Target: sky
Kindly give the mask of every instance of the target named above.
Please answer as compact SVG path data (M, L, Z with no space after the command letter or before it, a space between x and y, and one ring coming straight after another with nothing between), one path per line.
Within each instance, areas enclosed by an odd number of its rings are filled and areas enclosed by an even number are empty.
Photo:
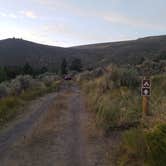
M78 45L107 42L127 40L136 39L141 37L159 35L166 35L166 0L0 0L0 39L10 38L14 37L54 46L68 47Z

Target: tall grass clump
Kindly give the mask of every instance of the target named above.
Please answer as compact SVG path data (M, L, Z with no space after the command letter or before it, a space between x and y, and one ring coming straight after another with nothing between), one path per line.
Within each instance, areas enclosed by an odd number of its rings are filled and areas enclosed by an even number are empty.
M118 161L118 165L123 166L135 166L139 165L144 166L165 166L166 160L166 124L162 124L155 126L152 130L134 129L127 131L123 134L123 139L118 156L119 160Z
M140 99L139 97L133 97L133 92L130 90L126 88L121 88L119 89L115 89L108 93L108 92L102 96L100 96L96 105L97 105L96 113L97 117L97 121L101 123L99 124L102 125L106 130L111 129L117 128L121 129L130 127L131 126L135 126L139 121L141 116Z
M139 95L138 87L139 83L139 78L135 70L128 69L119 69L115 67L110 70L111 72L103 74L102 76L90 80L88 79L81 79L81 86L88 98L87 102L90 110L94 111L96 114L96 120L97 124L105 128L106 130L116 128L125 128L137 124L141 116L141 109L140 107L141 99Z

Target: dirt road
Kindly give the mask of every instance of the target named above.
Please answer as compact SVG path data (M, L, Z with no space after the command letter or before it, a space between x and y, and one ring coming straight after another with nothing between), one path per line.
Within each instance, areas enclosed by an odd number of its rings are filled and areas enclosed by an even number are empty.
M93 121L93 117L85 109L85 104L82 96L77 86L71 86L57 94L51 94L33 102L29 107L30 113L29 113L15 122L11 123L11 128L10 126L2 132L0 134L0 166L105 166L109 165L106 160L107 146L107 142L102 137L100 132L96 129Z

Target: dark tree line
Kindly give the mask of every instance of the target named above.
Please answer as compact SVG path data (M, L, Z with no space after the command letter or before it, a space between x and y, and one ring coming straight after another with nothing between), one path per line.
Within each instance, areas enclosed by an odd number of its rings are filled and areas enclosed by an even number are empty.
M7 80L13 79L14 78L18 75L31 75L35 77L36 76L40 74L44 73L48 71L46 67L43 67L39 69L35 69L30 65L27 63L23 66L10 66L0 67L0 82Z
M67 71L72 71L81 72L83 67L82 64L81 59L77 58L74 58L71 63L72 64L68 64L68 63L65 58L62 60L61 67L61 69L60 70L62 75L66 74L69 72Z
M61 65L61 70L60 68L61 72L60 70L61 74L62 75L67 74L67 69L68 71L67 66L68 68L66 59L63 59Z
M6 80L9 80L14 78L18 75L32 75L34 77L38 75L49 71L48 70L46 67L39 68L41 69L36 69L32 67L29 63L27 63L23 66L10 66L0 67L0 82L2 82ZM73 71L80 72L82 71L82 63L80 59L79 58L75 58L70 62L72 63L68 63L65 58L62 60L61 65L59 70L60 70L61 75L67 74L69 71Z
M81 72L82 70L82 64L81 59L77 58L76 58L74 59L73 59L70 66L70 70L77 71L77 72Z

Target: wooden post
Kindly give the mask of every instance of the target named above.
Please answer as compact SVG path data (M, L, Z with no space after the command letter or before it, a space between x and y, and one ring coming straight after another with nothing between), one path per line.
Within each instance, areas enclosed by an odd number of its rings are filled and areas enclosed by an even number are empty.
M142 97L142 106L143 114L145 115L149 115L149 102L150 96L148 96L144 94ZM150 80L150 78L151 77L147 76L142 79L144 80ZM149 85L149 92L150 90L150 86L152 85ZM150 81L149 84L151 84ZM144 85L141 86L144 87Z
M148 115L149 113L149 97L147 96L143 96L142 106L143 112L144 115Z

